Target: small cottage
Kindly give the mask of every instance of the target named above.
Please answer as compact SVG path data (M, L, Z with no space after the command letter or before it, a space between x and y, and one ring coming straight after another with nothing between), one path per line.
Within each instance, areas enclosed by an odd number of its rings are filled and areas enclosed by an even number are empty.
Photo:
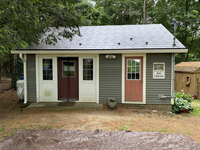
M180 90L185 90L183 91L189 94L193 94L195 96L200 97L200 66L200 62L184 62L177 64L175 67L175 91L180 92L182 91Z
M56 45L46 45L44 42L37 46L33 45L25 49L18 49L12 52L14 54L19 54L20 58L24 61L24 80L25 98L24 102L30 101L39 102L58 102L67 100L81 102L106 103L109 98L115 99L117 103L130 104L155 105L161 105L170 106L173 104L174 78L175 53L186 53L188 49L177 40L173 40L174 36L161 24L153 24L149 25L118 25L96 26L86 26L80 27L80 32L82 36L75 35L72 39L60 39Z

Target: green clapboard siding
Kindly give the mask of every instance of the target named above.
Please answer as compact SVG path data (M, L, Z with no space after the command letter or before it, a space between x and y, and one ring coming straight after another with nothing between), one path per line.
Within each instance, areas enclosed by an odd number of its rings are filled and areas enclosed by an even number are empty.
M167 96L171 96L171 78L172 54L147 54L147 61L146 80L146 103L149 104L171 104L171 98L163 99L159 99L158 96L159 94L163 94ZM165 79L153 79L153 63L155 62L164 62L165 64Z
M29 55L27 55L27 100L30 101L36 101L36 67L35 63L36 65L35 60L36 62L35 58L35 55L33 54Z
M102 103L106 103L109 97L111 97L115 98L118 103L121 103L122 91L121 93L122 83L122 55L120 54L116 55L116 59L105 59L105 55L104 54L100 54L102 55L99 55L99 102Z

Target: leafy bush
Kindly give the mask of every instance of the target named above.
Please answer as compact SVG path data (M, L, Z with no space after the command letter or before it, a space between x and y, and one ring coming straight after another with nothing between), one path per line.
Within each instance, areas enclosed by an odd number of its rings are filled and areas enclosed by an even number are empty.
M175 113L180 113L185 110L187 110L189 113L192 109L191 104L191 102L193 99L192 95L188 94L185 94L183 91L182 93L180 92L176 93L175 94L174 105L172 107L172 112Z
M188 101L189 102L191 102L194 98L191 96L193 95L187 94L184 92L175 92L175 98L177 98L181 99L181 98Z

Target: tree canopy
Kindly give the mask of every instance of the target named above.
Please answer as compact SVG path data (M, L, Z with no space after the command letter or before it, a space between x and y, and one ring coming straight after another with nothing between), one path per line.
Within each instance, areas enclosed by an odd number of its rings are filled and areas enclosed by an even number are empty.
M76 12L75 5L81 1L79 0L67 0L69 1L61 0L50 0L52 1L46 0L1 0L0 3L0 52L12 50L19 47L26 47L32 44L38 44L41 37L44 33L49 33L45 40L47 43L52 44L56 42L58 37L54 35L51 27L59 28L60 27L67 27L69 30L66 29L60 32L59 36L70 38L78 32L78 28L81 23L81 14Z

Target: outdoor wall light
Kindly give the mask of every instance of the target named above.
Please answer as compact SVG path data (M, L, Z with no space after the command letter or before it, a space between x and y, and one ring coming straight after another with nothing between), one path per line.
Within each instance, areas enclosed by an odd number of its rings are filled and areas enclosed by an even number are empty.
M104 56L106 57L104 58L109 59L116 59L116 55L110 54Z

